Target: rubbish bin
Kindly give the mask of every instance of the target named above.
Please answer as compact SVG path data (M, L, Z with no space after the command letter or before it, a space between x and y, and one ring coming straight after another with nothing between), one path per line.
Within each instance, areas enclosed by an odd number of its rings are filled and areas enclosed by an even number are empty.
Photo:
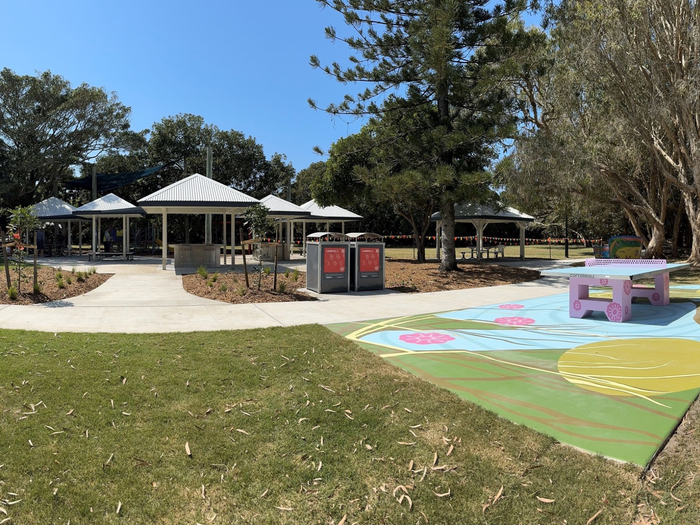
M306 259L307 269L306 273L307 279L307 289L319 293L326 293L349 292L350 270L349 266L350 256L350 246L344 234L328 232L320 232L307 236L307 255Z
M385 286L385 247L381 235L367 232L355 232L347 235L350 240L350 289L354 291L362 291L383 290Z

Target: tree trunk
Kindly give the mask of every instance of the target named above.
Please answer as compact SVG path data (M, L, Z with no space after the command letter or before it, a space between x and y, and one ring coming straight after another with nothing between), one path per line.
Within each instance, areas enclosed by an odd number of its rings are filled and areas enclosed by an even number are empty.
M683 207L679 204L674 221L672 236L672 248L671 253L672 257L678 257L679 239L680 226L683 216L685 212Z
M700 214L694 201L694 196L688 193L683 194L686 207L686 212L690 227L692 239L691 252L687 262L691 263L695 267L700 266Z
M652 229L652 234L646 249L646 258L663 258L663 249L665 241L665 236L664 225L655 224L649 224Z
M9 264L7 253L7 249L4 245L6 241L6 235L2 235L2 242L0 242L0 248L2 249L7 286L8 290L11 286L11 280Z
M442 220L442 231L441 242L442 246L441 263L439 269L441 271L453 271L457 270L457 264L455 250L455 242L454 238L455 230L455 221L454 202L450 201L444 203L441 210Z

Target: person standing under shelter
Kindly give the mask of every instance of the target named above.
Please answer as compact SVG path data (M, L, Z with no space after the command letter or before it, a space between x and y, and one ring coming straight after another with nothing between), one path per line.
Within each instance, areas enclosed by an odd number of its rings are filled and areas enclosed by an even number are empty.
M104 251L106 252L110 252L111 250L111 237L110 232L108 227L105 231L104 236Z

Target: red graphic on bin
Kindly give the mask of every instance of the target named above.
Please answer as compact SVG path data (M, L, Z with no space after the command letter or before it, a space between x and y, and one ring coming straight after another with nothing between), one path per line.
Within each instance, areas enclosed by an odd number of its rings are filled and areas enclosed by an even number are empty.
M324 248L324 273L329 274L329 273L336 274L345 272L346 249L341 247L337 248Z
M378 272L380 268L380 248L360 248L360 259L359 264L361 273L367 273Z

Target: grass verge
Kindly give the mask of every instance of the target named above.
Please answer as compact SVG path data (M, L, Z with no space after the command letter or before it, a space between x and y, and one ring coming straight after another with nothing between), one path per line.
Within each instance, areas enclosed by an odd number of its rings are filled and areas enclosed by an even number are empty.
M581 453L524 427L517 426L390 365L318 325L280 329L159 335L55 334L0 330L0 507L12 523L33 524L60 523L396 523L565 523L622 524L632 522L640 492L639 470Z

